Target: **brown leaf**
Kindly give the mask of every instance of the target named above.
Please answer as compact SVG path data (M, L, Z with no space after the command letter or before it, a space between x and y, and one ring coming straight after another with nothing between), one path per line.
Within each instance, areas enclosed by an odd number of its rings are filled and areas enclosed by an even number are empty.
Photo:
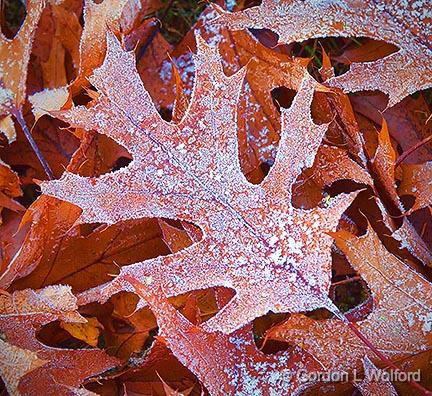
M28 0L27 9L27 16L17 35L12 39L8 39L0 31L0 115L6 114L13 108L21 109L25 99L26 93L26 81L28 64L32 47L31 45L39 19L42 13L45 3L39 0Z
M47 363L48 362L37 357L37 353L12 345L0 339L0 373L2 378L5 383L9 395L13 396L17 396L21 394L18 390L18 385L22 377L33 370Z
M410 212L432 205L432 193L431 189L432 187L431 183L432 177L432 162L427 162L423 164L402 164L402 182L398 190L400 195L411 195L415 196L415 204L410 210Z
M13 199L22 196L22 193L19 179L16 173L12 171L10 167L2 161L0 159L0 225L2 221L1 218L1 214L3 207L13 211L23 211L26 209L21 205Z
M102 324L94 317L90 317L92 318L87 318L85 323L74 323L60 322L60 327L64 329L70 333L73 337L83 341L89 345L95 347L97 346L100 333L103 328Z
M177 358L191 370L207 388L211 394L218 395L240 392L249 395L258 391L264 394L295 394L302 386L300 377L295 374L299 369L310 370L319 368L319 364L297 348L276 356L267 356L258 351L253 341L250 325L229 335L219 332L209 333L190 323L171 306L161 290L157 293L153 293L149 287L141 284L132 277L127 276L126 280L132 284L136 293L148 302L158 321L160 336L164 338L168 346Z

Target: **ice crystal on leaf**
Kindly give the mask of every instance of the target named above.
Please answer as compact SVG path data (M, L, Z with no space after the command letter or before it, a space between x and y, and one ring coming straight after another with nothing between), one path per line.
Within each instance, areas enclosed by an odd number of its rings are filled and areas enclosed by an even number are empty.
M20 378L37 368L44 365L47 362L39 358L38 358L36 353L28 350L26 350L10 344L0 339L0 373L5 383L9 394L13 396L19 395L18 387Z
M416 198L415 203L410 210L410 212L426 207L431 206L432 202L432 195L431 191L432 185L432 163L431 161L421 164L402 164L402 174L403 172L402 182L399 188L399 193L402 195L412 195Z
M354 199L355 193L334 197L326 208L298 209L291 204L291 187L303 169L311 165L328 126L315 125L309 113L316 82L306 74L291 107L282 111L282 131L280 145L274 165L261 185L251 185L240 171L236 127L236 109L245 69L229 77L224 74L218 52L197 36L197 54L194 58L197 72L191 102L183 119L177 123L169 123L161 119L136 72L134 54L124 51L115 37L109 34L106 60L90 79L100 94L90 107L79 106L55 114L73 126L106 134L128 149L134 158L127 168L95 178L83 177L67 172L57 181L42 183L43 193L74 203L83 209L82 220L86 222L102 222L110 224L123 220L145 217L164 217L192 222L202 229L204 236L202 240L176 254L156 258L124 267L113 281L81 294L80 302L104 301L120 290L133 290L123 277L129 275L154 287L161 287L169 297L193 290L219 286L233 288L237 294L220 312L203 325L209 331L220 330L228 334L271 310L275 312L297 312L311 310L321 307L334 308L328 296L331 274L331 247L333 240L329 233L335 230L341 215Z
M328 84L348 92L364 90L380 90L389 96L389 106L393 106L409 94L432 86L431 71L432 50L430 44L431 31L430 14L426 1L411 0L407 1L398 0L389 2L381 0L377 1L337 0L321 1L305 0L263 0L262 4L234 14L224 13L218 21L230 29L237 30L248 28L270 29L279 35L279 41L283 43L299 42L312 38L339 36L346 37L357 36L386 41L397 46L398 51L373 62L353 63L347 73L329 80Z

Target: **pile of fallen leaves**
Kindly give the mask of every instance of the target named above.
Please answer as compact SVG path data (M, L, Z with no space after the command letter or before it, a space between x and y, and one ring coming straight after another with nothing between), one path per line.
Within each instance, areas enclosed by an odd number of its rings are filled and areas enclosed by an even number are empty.
M431 14L427 1L288 0L232 1L199 4L190 12L204 11L187 32L192 15L177 1L139 0L28 0L24 6L19 0L2 2L0 53L0 365L2 395L221 395L256 396L314 395L430 395L432 387L432 212L431 91L432 83Z

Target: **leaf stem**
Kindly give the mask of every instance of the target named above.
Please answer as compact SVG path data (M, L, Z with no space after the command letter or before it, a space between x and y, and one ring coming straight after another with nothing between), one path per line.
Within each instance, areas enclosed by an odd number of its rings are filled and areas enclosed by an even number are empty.
M405 151L399 156L395 162L395 167L396 167L406 158L411 155L411 154L422 146L429 142L431 139L432 141L432 134L421 141L417 143Z
M353 277L342 280L340 281L334 282L330 285L335 286L345 284L358 281L362 279L361 278L360 276L353 276Z
M44 157L33 137L29 129L28 128L23 116L21 110L17 108L14 108L11 113L13 114L21 127L27 139L36 155L46 174L49 180L53 180L54 176L52 171L48 163Z

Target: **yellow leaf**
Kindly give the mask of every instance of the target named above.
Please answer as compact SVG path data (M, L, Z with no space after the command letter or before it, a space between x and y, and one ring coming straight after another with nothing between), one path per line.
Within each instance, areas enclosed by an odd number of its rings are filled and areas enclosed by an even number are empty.
M91 346L96 347L98 342L98 338L102 329L103 329L103 326L96 318L92 317L93 318L88 318L86 323L69 323L61 322L60 327L67 331L74 337L85 342Z

